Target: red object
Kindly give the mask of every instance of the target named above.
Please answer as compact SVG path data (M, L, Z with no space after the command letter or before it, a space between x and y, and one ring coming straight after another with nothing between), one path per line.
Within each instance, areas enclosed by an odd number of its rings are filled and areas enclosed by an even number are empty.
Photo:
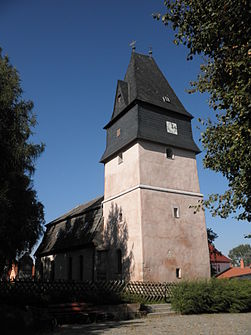
M210 263L231 263L231 259L225 256L220 252L211 244L209 244L209 251L210 259Z
M229 278L238 277L242 276L249 275L251 276L251 268L249 267L243 267L245 268L237 267L234 267L230 268L218 275L216 277L220 279L225 278Z

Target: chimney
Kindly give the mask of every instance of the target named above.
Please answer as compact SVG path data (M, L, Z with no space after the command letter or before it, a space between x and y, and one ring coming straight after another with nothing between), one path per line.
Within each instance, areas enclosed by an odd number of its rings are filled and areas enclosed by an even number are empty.
M241 257L240 264L240 268L242 268L243 270L244 266L244 262L242 258Z

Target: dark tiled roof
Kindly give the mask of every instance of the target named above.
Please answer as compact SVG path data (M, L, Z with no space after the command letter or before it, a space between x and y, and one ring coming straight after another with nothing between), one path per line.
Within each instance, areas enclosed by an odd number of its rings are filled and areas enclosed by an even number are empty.
M65 214L54 220L47 225L47 229L40 245L35 254L40 256L55 253L69 249L79 248L79 247L93 243L95 239L98 240L103 221L102 206L103 196L84 204L78 206Z
M123 94L128 97L128 102L125 107L136 99L141 101L150 103L160 107L192 118L192 115L186 111L184 107L178 98L166 79L153 58L149 56L136 53L132 53L130 61L124 80L119 82L123 87ZM122 111L115 110L112 115L111 121ZM165 96L169 96L170 102L163 102L162 98ZM128 92L127 89L127 84L128 86Z
M192 115L188 113L174 92L152 57L135 53L132 53L129 65L125 76L124 81L118 81L113 112L110 122L104 127L107 131L107 142L106 149L101 159L103 163L112 156L127 146L134 141L138 139L150 141L199 153L200 151L193 139L192 134L191 123ZM167 121L177 124L178 130L178 135L167 133L166 126ZM168 97L169 102L164 102L162 97ZM117 135L118 128L121 135Z

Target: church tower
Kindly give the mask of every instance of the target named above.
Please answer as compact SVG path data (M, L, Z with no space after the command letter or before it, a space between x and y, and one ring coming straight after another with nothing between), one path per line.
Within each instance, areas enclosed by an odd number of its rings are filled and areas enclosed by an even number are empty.
M121 237L126 245L122 250L122 277L132 280L149 281L176 281L183 279L208 278L210 274L209 269L209 256L204 211L194 214L189 205L196 205L198 200L203 198L199 188L196 160L196 155L200 152L192 137L191 121L192 115L186 111L152 57L133 52L124 80L118 80L113 112L111 119L105 127L107 134L106 149L101 159L105 169L105 183L103 207L104 225L105 230L109 225L117 226L117 233L122 225Z

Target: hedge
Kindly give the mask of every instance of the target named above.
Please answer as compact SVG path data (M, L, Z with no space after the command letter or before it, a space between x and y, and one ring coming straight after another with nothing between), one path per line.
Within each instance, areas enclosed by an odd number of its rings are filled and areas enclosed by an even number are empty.
M212 279L208 281L189 281L180 282L177 286L173 288L173 294L171 300L172 309L177 312L184 314L218 313L228 313L251 312L251 280L227 280Z

